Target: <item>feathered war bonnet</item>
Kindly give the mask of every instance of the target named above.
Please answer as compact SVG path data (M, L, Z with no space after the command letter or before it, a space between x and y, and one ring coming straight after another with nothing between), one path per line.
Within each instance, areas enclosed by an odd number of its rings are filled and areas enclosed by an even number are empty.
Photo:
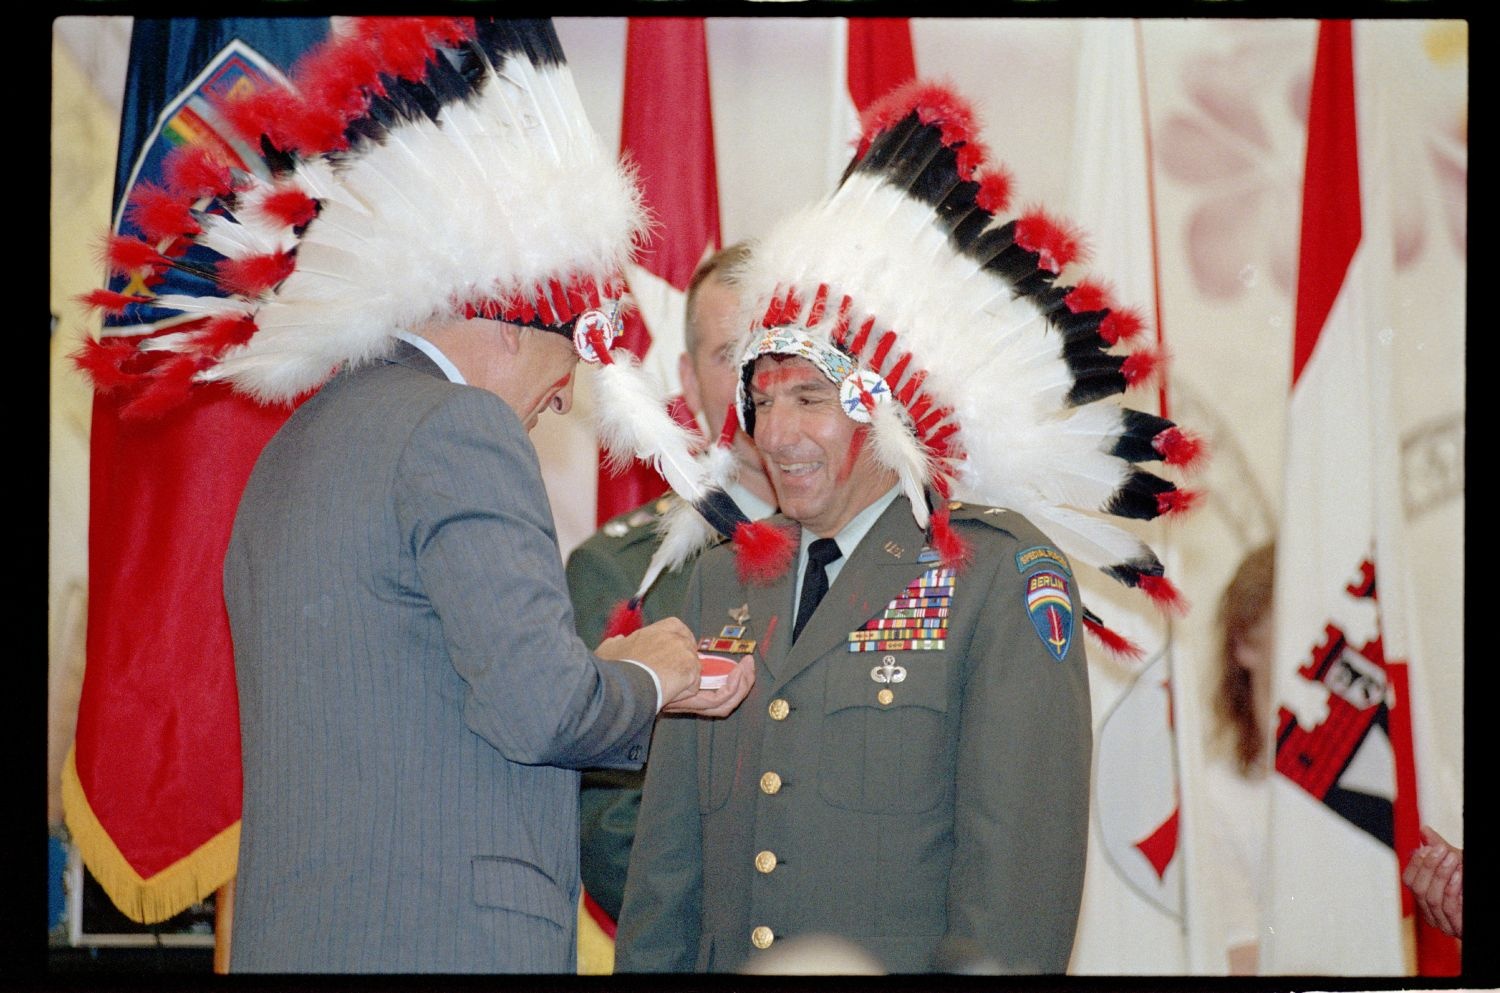
M1188 508L1193 495L1141 466L1152 461L1181 466L1198 460L1201 444L1168 420L1122 406L1118 396L1150 374L1156 356L1114 350L1142 329L1140 316L1116 305L1099 282L1056 285L1059 272L1079 255L1079 237L1037 209L1007 220L1009 178L989 164L966 101L940 85L917 80L868 109L857 153L831 197L787 219L756 244L738 277L746 326L738 398L739 421L753 437L756 420L747 389L756 360L764 354L801 355L838 386L847 416L870 424L872 453L896 474L916 520L945 561L961 565L969 550L949 522L949 498L1011 509L1026 516L1068 554L1170 609L1183 603L1151 548L1108 516L1147 520ZM1131 655L1135 649L1086 611L1085 624L1108 648ZM934 510L927 501L929 487L941 497Z
M334 18L334 34L298 61L290 89L272 88L225 100L215 107L243 142L176 149L164 164L165 186L139 185L126 211L143 237L114 236L105 254L119 290L98 290L84 298L112 318L104 341L86 346L77 359L99 389L124 393L123 416L150 416L176 405L196 383L221 381L263 403L291 402L342 369L386 353L398 332L438 317L486 317L568 334L588 357L590 328L612 340L623 269L647 223L634 179L605 149L589 125L551 21L459 17L405 18Z

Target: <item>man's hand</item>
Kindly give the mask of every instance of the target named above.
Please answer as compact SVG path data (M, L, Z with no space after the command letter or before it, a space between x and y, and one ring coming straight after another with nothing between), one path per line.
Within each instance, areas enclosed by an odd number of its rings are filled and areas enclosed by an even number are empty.
M753 656L745 654L729 673L724 686L716 689L692 689L675 699L670 700L663 709L663 713L684 713L707 717L724 717L733 712L749 693L754 684L755 674Z
M602 659L611 660L629 659L646 666L655 673L660 683L663 702L670 703L696 690L700 679L701 665L692 633L679 618L669 617L641 628L627 636L615 636L604 640L594 653Z
M1423 844L1414 851L1402 878L1403 882L1412 889L1418 909L1424 919L1447 935L1462 939L1463 875L1463 849L1454 848L1432 828L1425 826L1421 829Z

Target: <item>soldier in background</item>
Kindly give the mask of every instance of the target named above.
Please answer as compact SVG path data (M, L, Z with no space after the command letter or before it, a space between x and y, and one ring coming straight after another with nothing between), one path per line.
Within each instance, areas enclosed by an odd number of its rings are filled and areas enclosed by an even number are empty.
M738 371L734 319L740 300L734 284L735 270L748 258L748 246L739 242L714 253L697 268L687 288L683 353L678 360L684 400L710 439L718 437L734 400ZM670 492L611 519L570 554L565 574L575 609L575 626L585 644L599 644L613 608L634 594L661 539L655 525L678 498ZM582 829L582 872L585 891L612 921L618 918L644 773L639 771L597 770L583 775L581 801ZM732 446L739 478L726 489L751 519L767 518L774 510L774 496L760 456L747 436L738 432ZM690 568L664 571L642 603L646 624L679 613ZM587 961L586 953L581 960L586 971L610 971Z

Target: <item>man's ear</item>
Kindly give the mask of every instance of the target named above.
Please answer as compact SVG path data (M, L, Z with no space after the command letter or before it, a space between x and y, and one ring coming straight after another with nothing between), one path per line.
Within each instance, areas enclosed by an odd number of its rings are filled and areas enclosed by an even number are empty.
M498 335L501 348L506 354L513 355L519 353L522 328L508 322L498 321Z

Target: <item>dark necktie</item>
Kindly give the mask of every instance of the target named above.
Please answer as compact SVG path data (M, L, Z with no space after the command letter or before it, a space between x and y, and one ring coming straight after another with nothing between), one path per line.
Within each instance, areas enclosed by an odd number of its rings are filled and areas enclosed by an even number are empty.
M826 566L841 557L841 550L833 538L821 538L812 542L808 550L808 560L803 580L799 604L792 637L795 642L829 587L826 570Z

